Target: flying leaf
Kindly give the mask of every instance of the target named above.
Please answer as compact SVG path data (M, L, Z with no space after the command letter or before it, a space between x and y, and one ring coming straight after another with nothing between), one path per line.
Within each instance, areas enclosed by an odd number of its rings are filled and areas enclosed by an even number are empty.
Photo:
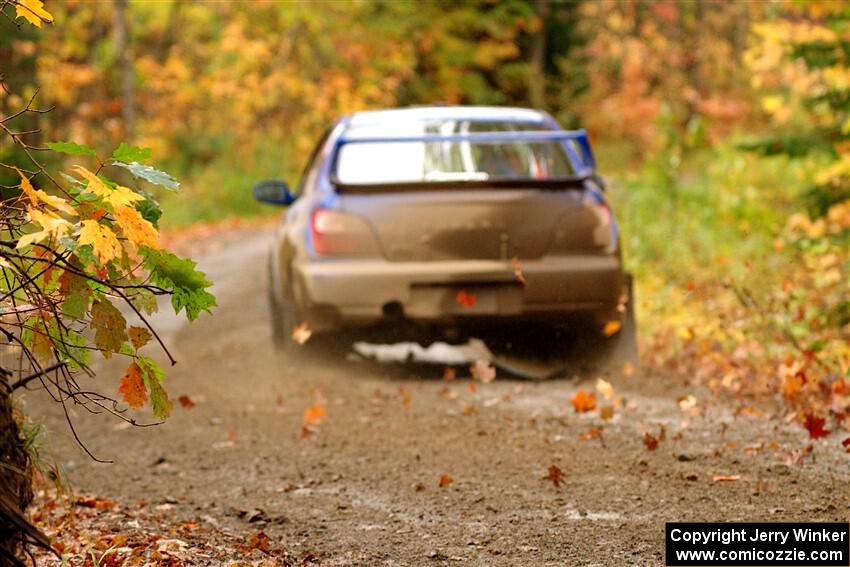
M179 190L179 182L167 173L158 170L150 166L136 162L126 163L122 161L114 161L112 165L118 166L126 169L132 173L135 177L140 178L153 184L159 185L171 190L175 191Z
M178 396L178 401L183 408L190 409L196 406L194 401L190 397L185 395Z
M456 302L460 305L466 308L470 308L475 306L477 299L476 295L473 293L467 292L464 288L457 293L456 298Z
M63 236L72 228L72 224L53 213L49 211L42 211L35 209L29 209L28 213L31 222L35 223L41 226L42 230L22 236L17 243L16 248L20 249L32 244L40 242L50 237L57 240Z
M153 359L139 356L137 362L142 370L142 374L146 385L150 392L153 412L155 416L161 419L166 419L170 414L172 410L172 403L169 399L163 386L164 374L162 370L159 366Z
M144 327L132 326L128 330L128 334L131 342L136 349L141 348L151 340L152 335L148 329Z
M70 155L85 155L96 156L96 150L84 144L79 144L72 142L64 141L48 142L47 147L54 151Z
M617 333L621 330L622 325L621 321L613 320L605 323L602 333L607 337L610 337Z
M81 166L74 166L72 169L89 182L85 189L88 192L100 197L109 203L114 207L131 204L138 201L143 201L144 197L130 189L122 186L117 186L113 189L107 186L98 176Z
M159 249L158 234L156 230L151 223L144 219L138 211L131 207L121 205L115 207L114 215L115 221L121 229L125 237L134 245L144 245L154 249Z
M312 331L311 331L307 322L305 321L295 326L292 331L291 337L294 342L299 345L303 345L309 340L312 335Z
M119 310L106 298L97 301L91 306L91 326L95 331L95 345L102 351L104 358L110 358L113 352L119 352L123 343L128 339L126 332L126 320Z
M121 142L119 146L112 153L112 159L121 162L138 162L146 160L150 158L152 153L149 148L142 148L131 146L125 142Z
M556 465L553 464L548 467L547 475L541 478L541 480L548 480L552 482L557 489L564 483L564 475L562 470Z
M20 169L15 168L21 179L20 187L30 200L32 207L37 207L40 201L62 212L76 216L76 211L69 205L65 199L58 197L49 195L43 191L34 189L29 179Z
M327 415L325 407L319 403L304 410L303 419L304 424L311 425L319 425Z
M576 412L583 413L591 411L596 408L596 397L595 395L584 390L578 390L572 399L571 402L574 407Z
M44 22L51 23L54 19L52 15L43 8L43 2L40 0L17 0L16 5L16 17L22 17L35 26L40 28Z
M811 414L806 414L804 422L804 426L808 431L811 438L815 439L828 436L832 431L824 428L825 422L825 418L817 417Z
M452 484L453 483L453 479L450 475L446 474L443 474L440 478L438 484L439 487L442 488L446 487Z
M119 391L123 396L124 401L131 407L135 409L142 408L147 401L147 392L142 374L142 370L134 360L126 370L124 375L120 382Z
M608 382L601 378L597 379L596 387L597 391L607 400L611 400L614 395L614 390L612 384Z
M205 289L213 284L205 278L205 274L195 269L196 263L187 259L182 259L166 251L159 251L146 247L141 251L145 257L145 266L150 272L152 282L157 285L173 292L172 302L175 312L179 313L181 309L185 308L188 319L192 320L196 319L202 310L207 310L216 305L215 297Z
M516 279L524 286L528 285L527 279L525 277L518 257L514 256L512 259L512 266Z
M121 245L114 232L109 228L93 220L83 220L78 241L80 245L91 245L93 249L94 254L102 266L115 258L120 258L122 251Z
M481 359L476 361L470 365L470 371L473 379L486 383L492 382L496 377L496 370L489 361Z

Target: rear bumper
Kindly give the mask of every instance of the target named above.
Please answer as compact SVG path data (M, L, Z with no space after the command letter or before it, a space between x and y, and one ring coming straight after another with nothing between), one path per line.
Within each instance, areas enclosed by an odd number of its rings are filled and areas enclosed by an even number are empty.
M623 290L623 270L618 256L565 255L521 262L520 269L525 282L521 282L511 261L489 260L463 260L424 262L390 262L378 259L360 260L328 260L295 265L296 299L315 330L342 325L374 322L385 316L387 307L394 311L400 308L405 317L414 320L441 321L472 317L546 318L570 312L615 310ZM466 301L458 301L458 294L465 291Z

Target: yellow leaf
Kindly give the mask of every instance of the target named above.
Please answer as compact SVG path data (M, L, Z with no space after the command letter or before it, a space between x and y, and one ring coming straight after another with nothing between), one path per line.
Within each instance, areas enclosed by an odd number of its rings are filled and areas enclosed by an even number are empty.
M16 17L23 17L29 22L37 27L41 27L44 21L49 23L54 20L53 16L43 8L43 2L40 0L17 0L16 11Z
M62 198L49 195L43 191L34 189L30 181L22 171L16 167L15 169L21 177L21 182L20 186L22 190L28 197L32 206L36 207L40 201L68 214L77 215L76 211Z
M79 236L79 244L84 245L88 244L92 245L94 253L102 266L111 260L115 258L120 257L122 249L120 243L112 230L94 220L83 220L82 226Z
M134 245L144 245L156 249L160 248L158 241L158 233L152 224L141 216L141 215L135 208L123 206L116 206L114 215L116 222L123 232L124 236Z
M86 191L94 194L100 197L109 203L114 207L128 205L134 202L144 200L142 196L128 188L122 186L118 186L114 189L110 188L94 174L82 166L75 166L73 169L81 176L89 182Z
M72 224L64 219L55 214L48 211L42 211L35 209L29 209L29 217L32 222L41 226L43 230L22 236L17 243L16 248L20 249L34 243L39 242L49 237L57 239L67 233L71 229Z

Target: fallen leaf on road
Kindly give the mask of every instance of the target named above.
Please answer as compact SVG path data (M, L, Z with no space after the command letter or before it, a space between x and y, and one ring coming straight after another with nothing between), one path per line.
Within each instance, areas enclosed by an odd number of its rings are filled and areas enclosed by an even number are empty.
M189 409L193 408L196 405L190 397L185 395L178 396L178 401L182 407Z
M478 360L470 366L470 371L473 379L486 383L492 382L496 377L496 369L486 360Z
M420 483L416 483L413 487L416 492L421 492L425 490L426 488L424 484Z
M303 345L311 338L312 332L309 327L307 322L302 322L294 327L292 331L292 339L295 343L299 345Z
M598 427L590 430L580 435L580 440L585 441L597 437L601 436L603 432L603 427Z
M845 447L846 450L849 454L850 452L850 436L842 441L842 446Z
M576 412L581 413L592 411L596 408L596 396L583 390L578 390L572 399L571 402Z
M447 474L443 474L440 479L438 485L441 488L446 487L452 484L453 482L453 478Z
M303 423L311 425L319 425L327 415L326 408L322 405L318 404L305 409L303 416Z
M477 413L476 407L472 405L464 402L462 410L464 414L470 414Z
M635 370L634 365L630 362L626 362L623 366L621 372L623 376L628 377L632 376L634 374Z
M653 436L648 432L644 434L643 442L647 450L651 451L655 451L658 447L659 443L658 439Z
M696 474L689 474L684 478L689 481L697 481L698 479L698 475Z
M739 475L715 475L711 478L715 482L735 481L740 480L741 476Z
M563 471L556 465L553 464L548 467L548 473L540 480L550 480L554 485L557 489L564 482L563 477L564 479Z
M612 418L614 413L614 409L613 406L604 406L600 408L600 417L605 421L606 421Z

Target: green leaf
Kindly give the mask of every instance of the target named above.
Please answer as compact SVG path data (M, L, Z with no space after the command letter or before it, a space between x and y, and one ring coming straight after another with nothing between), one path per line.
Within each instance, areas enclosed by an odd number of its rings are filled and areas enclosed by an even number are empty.
M153 184L159 185L171 190L175 191L179 190L179 182L169 174L158 170L150 166L135 162L127 163L120 161L114 161L112 165L118 166L126 169L132 173L135 177L140 178Z
M91 309L91 326L95 331L95 346L102 351L104 358L110 358L113 352L120 352L122 346L128 339L126 331L126 320L118 309L107 299L103 298L95 302Z
M828 343L825 339L819 339L809 344L807 351L808 350L814 353L818 353L822 351L826 347Z
M87 347L87 341L85 337L73 330L71 330L63 334L61 341L56 341L54 345L59 359L67 363L72 370L80 370L82 366L86 366L90 363L91 350Z
M128 163L133 162L140 162L149 159L152 153L149 148L141 148L129 145L125 142L121 142L118 148L114 150L111 157L115 161Z
M163 386L164 374L162 370L154 360L148 357L141 356L137 358L136 362L141 370L143 379L149 391L154 415L161 419L165 419L169 417L172 409L172 404Z
M182 259L168 252L145 247L141 250L145 260L144 265L150 272L152 282L157 285L172 292L172 304L176 314L185 308L187 318L191 321L196 319L202 310L208 311L216 305L215 297L205 289L213 285L206 277L204 273L195 269L196 262L186 259Z
M60 278L60 293L66 297L61 306L62 314L66 317L76 320L82 319L88 309L91 295L91 290L88 285L86 279L67 270Z
M74 142L62 141L58 141L56 142L51 142L47 143L47 147L54 151L70 155L85 155L96 156L96 150L84 144L78 144Z

